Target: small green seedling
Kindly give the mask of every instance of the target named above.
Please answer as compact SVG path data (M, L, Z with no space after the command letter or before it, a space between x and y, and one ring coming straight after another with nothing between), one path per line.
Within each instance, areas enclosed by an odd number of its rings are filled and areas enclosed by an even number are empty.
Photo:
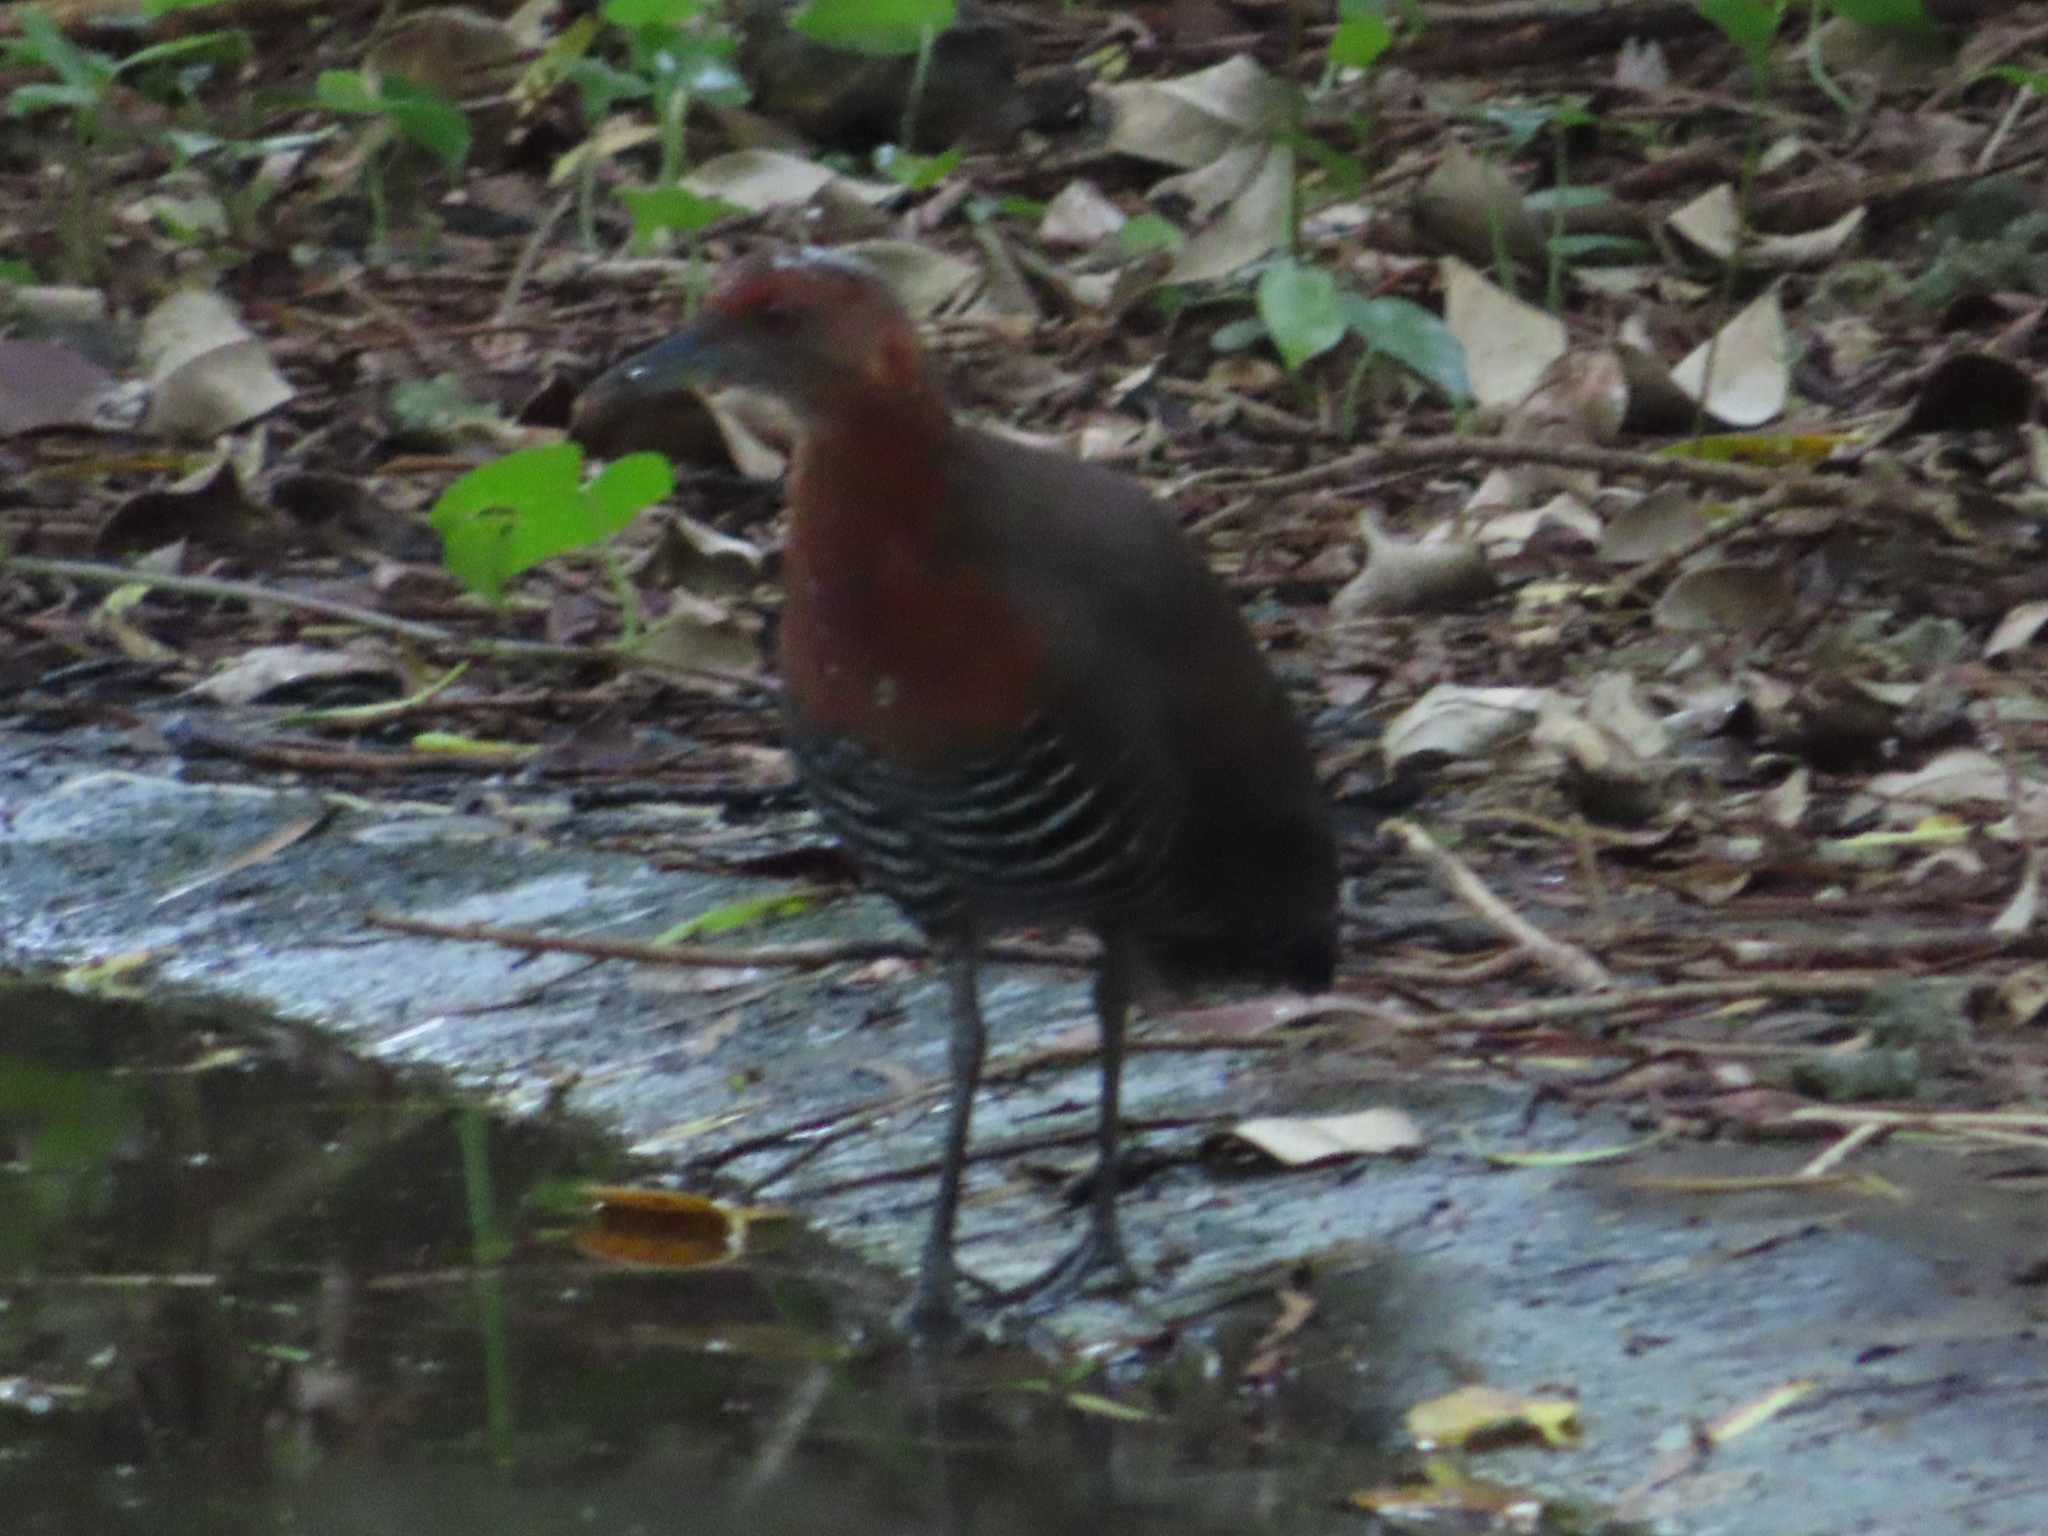
M1256 311L1288 371L1297 372L1307 363L1340 344L1347 328L1336 279L1327 271L1286 256L1267 265L1256 288Z
M637 453L615 460L586 485L581 447L566 442L517 451L471 471L446 488L430 513L432 525L443 540L445 565L465 586L496 603L512 579L542 562L575 550L595 548L604 559L620 600L625 643L636 641L640 630L638 603L625 573L607 544L643 509L665 498L673 488L673 472L666 458L658 453Z
M829 47L884 57L916 55L898 140L905 146L914 145L916 124L938 36L952 26L957 16L957 0L806 0L789 19L791 28Z
M625 77L644 81L655 106L660 138L660 164L657 186L676 187L686 164L686 124L690 101L704 99L731 106L744 105L750 94L732 63L737 43L710 9L710 0L606 0L599 12L604 21L618 28L626 37L630 67ZM586 93L586 111L592 105Z
M116 136L141 137L113 107L115 87L125 76L151 98L172 103L188 97L197 81L220 69L237 67L252 55L248 33L235 29L205 33L146 47L120 59L72 42L52 19L33 6L18 7L19 39L0 46L0 67L45 71L56 79L30 81L11 90L6 97L8 115L22 119L48 113L67 113L71 124L60 225L65 253L64 272L74 280L87 281L105 268L108 218L99 190L103 164L100 148Z
M472 132L467 118L460 108L437 94L397 77L372 78L358 71L328 70L317 78L315 96L318 104L338 114L378 119L390 132L430 154L451 172L460 168L471 148ZM372 210L373 239L381 245L389 234L389 215L384 174L386 156L373 151L364 162L364 189Z

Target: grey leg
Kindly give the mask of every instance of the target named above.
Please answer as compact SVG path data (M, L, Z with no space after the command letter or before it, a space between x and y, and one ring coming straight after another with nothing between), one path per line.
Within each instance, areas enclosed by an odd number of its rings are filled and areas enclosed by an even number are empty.
M955 1224L974 1101L984 1061L986 1032L979 1008L975 946L970 938L949 947L947 964L951 995L950 1056L952 1091L939 1181L916 1288L905 1320L910 1330L920 1333L945 1332L958 1325L954 1299L956 1268L953 1251Z
M1033 1310L1048 1310L1080 1294L1085 1281L1100 1271L1111 1270L1116 1288L1131 1289L1139 1283L1122 1246L1115 1213L1119 1186L1120 1096L1125 1027L1133 988L1134 957L1127 943L1105 934L1103 962L1094 988L1101 1038L1101 1086L1096 1137L1097 1161L1091 1182L1089 1228L1081 1243L1045 1272L1007 1295L1008 1300L1031 1299Z
M1090 1230L1084 1247L1089 1269L1114 1268L1123 1282L1130 1283L1135 1279L1123 1249L1116 1219L1116 1200L1119 1188L1120 1096L1126 1024L1133 986L1132 959L1127 944L1108 938L1094 990L1100 1033L1100 1095L1097 1132L1097 1163L1091 1186Z

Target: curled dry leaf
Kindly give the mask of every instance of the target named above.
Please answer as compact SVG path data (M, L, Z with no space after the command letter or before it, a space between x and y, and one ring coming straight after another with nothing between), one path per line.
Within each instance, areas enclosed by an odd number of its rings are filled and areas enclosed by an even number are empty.
M1107 149L1188 170L1210 164L1240 142L1251 139L1264 140L1286 120L1291 89L1246 55L1238 54L1213 67L1175 79L1112 85L1097 91L1113 113Z
M1434 687L1387 725L1381 741L1381 750L1389 769L1408 757L1430 754L1454 758L1473 758L1485 755L1501 743L1530 729L1556 694L1548 689L1507 687L1483 688L1446 684Z
M0 437L56 426L93 427L101 401L116 388L115 376L67 345L0 338Z
M157 306L143 322L141 358L154 390L144 429L163 436L204 440L248 422L291 399L294 391L270 361L266 348L243 327L230 306L215 293L188 289L173 294Z
M1213 281L1236 272L1285 246L1291 232L1295 173L1294 152L1285 144L1263 139L1233 147L1211 169L1171 180L1172 184L1195 183L1220 211L1175 252L1167 275L1171 281L1189 283Z
M1659 627L1673 632L1734 631L1756 632L1789 618L1795 596L1791 572L1776 563L1761 561L1724 561L1700 565L1682 572L1669 586L1656 605L1653 618Z
M1641 754L1628 738L1582 714L1565 700L1555 699L1546 707L1532 736L1535 743L1559 754L1564 766L1565 787L1578 808L1596 821L1634 827L1653 820L1665 805L1666 770Z
M1418 231L1442 248L1473 263L1491 263L1502 247L1517 261L1536 263L1544 258L1549 233L1525 205L1520 189L1497 162L1476 156L1454 139L1443 153L1435 170L1417 188L1411 212Z
M1567 350L1567 334L1561 320L1508 294L1474 268L1453 257L1442 262L1446 325L1465 351L1467 375L1475 398L1482 405L1510 407L1528 395L1551 365Z
M1367 1155L1405 1155L1420 1151L1424 1144L1423 1132L1411 1116L1396 1108L1377 1108L1339 1116L1258 1118L1242 1122L1206 1141L1205 1151L1225 1156L1248 1146L1286 1167L1302 1167Z
M1423 1449L1448 1449L1535 1441L1559 1449L1572 1448L1584 1438L1576 1398L1523 1394L1474 1383L1412 1407L1406 1416L1407 1430Z
M700 196L719 199L752 212L763 212L773 208L808 204L827 191L862 205L876 205L901 196L903 189L892 183L871 182L843 176L808 158L769 149L741 149L705 161L682 179L682 186Z
M1360 533L1366 546L1366 567L1334 595L1330 609L1336 617L1442 611L1476 604L1493 595L1498 584L1482 550L1470 543L1450 540L1428 544L1408 541L1381 530L1368 514L1360 517Z
M2048 601L2035 601L2018 605L2006 613L1985 643L1983 655L1988 659L2027 647L2035 640L2044 625L2048 625Z
M1673 370L1674 382L1719 421L1735 427L1754 427L1779 416L1789 396L1793 347L1776 288L1759 296Z
M1478 541L1496 558L1507 558L1522 554L1529 546L1548 535L1547 546L1580 544L1597 547L1604 531L1597 515L1580 498L1569 491L1560 491L1540 507L1489 517L1477 532Z
M1608 519L1600 541L1601 558L1615 564L1640 564L1661 558L1691 546L1706 533L1708 524L1695 495L1683 486L1669 485L1650 491Z
M1769 271L1807 270L1824 266L1839 256L1858 235L1866 210L1854 207L1822 228L1790 234L1752 234L1745 240L1738 193L1723 182L1673 212L1666 221L1671 231L1694 250L1726 265L1739 257L1747 269Z
M416 10L398 20L363 56L363 69L369 79L391 74L452 101L505 92L518 76L523 49L538 36L524 40L514 26L468 6L439 6Z
M1931 809L1975 804L2009 807L2016 787L2031 809L2039 811L2048 786L2022 776L2016 786L2005 765L1991 754L1975 748L1959 748L1942 753L1918 769L1877 775L1867 783L1869 794L1889 803L1894 818L1917 819Z
M675 670L686 674L719 673L747 676L761 671L759 617L679 589L671 593L671 610L650 626L633 652L635 661L658 670Z
M1126 214L1093 183L1083 178L1068 182L1048 203L1038 226L1039 239L1048 246L1084 249L1092 249L1116 234L1128 220Z
M684 587L702 594L736 596L748 592L761 577L766 553L749 541L726 534L685 514L673 513L664 522L659 554L663 584Z
M762 1249L765 1241L788 1232L791 1219L788 1211L770 1207L737 1207L690 1193L641 1187L597 1186L587 1192L595 1207L593 1221L575 1234L575 1246L590 1256L614 1262L687 1269L722 1262Z
M347 680L384 684L392 696L401 691L404 680L391 657L369 652L303 645L256 646L191 688L191 694L227 705L245 705L283 694L311 683Z

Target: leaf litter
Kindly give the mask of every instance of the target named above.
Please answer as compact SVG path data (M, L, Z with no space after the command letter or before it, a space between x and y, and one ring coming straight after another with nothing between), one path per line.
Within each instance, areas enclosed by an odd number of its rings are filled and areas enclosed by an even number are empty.
M627 649L619 569L583 552L506 575L503 606L478 604L419 540L430 508L459 475L509 448L565 443L585 384L680 319L707 263L770 243L864 244L913 297L963 411L1127 464L1199 529L1308 710L1347 824L1350 929L1342 990L1392 1016L1404 1072L1513 1072L1566 1103L1624 1103L1647 1140L1805 1142L1773 1177L1871 1191L1856 1159L1909 1136L1973 1154L2048 1154L2031 1099L2048 1075L2039 890L2048 740L2041 535L2048 461L2038 401L2048 282L2039 258L2044 127L1966 71L2014 35L1995 7L1972 18L1959 60L1929 71L1831 56L1880 106L1867 139L1812 85L1781 75L1748 208L1731 151L1751 122L1726 45L1704 29L1609 57L1536 22L1511 67L1470 68L1495 36L1484 19L1451 22L1386 68L1294 71L1319 89L1297 108L1277 33L1226 49L1059 15L1006 40L1069 87L1061 115L1006 96L985 144L927 188L856 173L860 137L817 139L841 118L761 100L693 113L687 186L733 210L665 251L601 195L655 171L629 100L589 123L545 26L508 44L498 23L456 12L371 44L370 6L347 5L309 47L288 6L241 8L254 75L283 101L238 145L182 142L142 83L105 85L131 119L65 190L107 233L100 250L71 245L37 151L6 159L8 337L0 346L0 612L14 715L70 725L205 708L204 724L139 737L167 763L258 777L286 765L330 791L378 793L390 767L432 775L422 730L539 749L613 718L617 749L535 759L546 787L712 809L703 828L637 826L622 845L705 868L749 869L803 828L759 666L774 607L776 428L721 404L702 428L606 422L606 454L657 446L679 461L677 493L615 538L658 645ZM467 154L409 153L378 72L430 80L477 109ZM1462 345L1462 375L1373 344L1358 304L1426 310ZM1404 843L1450 894L1396 926L1382 894L1403 857L1365 828L1396 809L1437 835ZM1444 113L1436 91L1546 105L1574 87L1602 100L1591 124ZM361 70L363 110L327 115L302 105L318 70ZM43 110L18 114L18 143L55 155L80 123ZM200 73L181 87L219 122L250 82ZM1361 1025L1336 1015L1279 1031L1303 1050L1338 1048ZM322 755L273 706L280 687L345 741ZM199 218L193 177L242 183L261 193ZM424 385L459 394L470 426L402 403ZM9 90L43 78L18 48L0 71ZM1247 1050L1261 1034L1218 1032L1192 1049ZM158 44L189 25L166 16L130 39ZM1572 241L1615 241L1604 259L1565 260ZM1663 130L1691 141L1666 158L1644 148ZM403 716L350 716L371 693ZM600 133L608 151L549 166ZM93 7L49 7L81 32Z

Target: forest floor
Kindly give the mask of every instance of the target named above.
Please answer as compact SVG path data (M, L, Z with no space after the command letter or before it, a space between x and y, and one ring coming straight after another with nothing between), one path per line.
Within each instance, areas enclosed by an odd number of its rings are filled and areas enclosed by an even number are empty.
M2048 343L2047 5L1939 6L1940 46L1827 27L1765 49L1762 77L1688 5L1615 6L1564 19L1437 5L1387 53L1318 21L1292 46L1278 8L1188 1L1126 10L993 6L937 58L920 139L958 159L871 158L902 109L903 62L831 68L825 103L774 9L656 24L273 4L181 11L145 32L78 3L48 6L62 32L0 19L0 83L17 110L0 163L0 964L100 968L264 1005L381 1060L443 1067L509 1110L588 1113L693 1187L781 1203L898 1272L913 1263L943 1077L943 996L916 943L819 834L779 744L772 658L782 441L743 400L619 418L583 396L603 369L672 328L720 260L798 242L855 248L902 287L965 414L1127 469L1176 509L1235 589L1304 712L1342 824L1347 885L1340 983L1325 998L1202 999L1143 1024L1125 1106L1141 1154L1123 1201L1150 1290L1051 1319L1048 1350L1165 1349L1246 1300L1290 1321L1225 1361L1253 1389L1360 1358L1389 1415L1461 1381L1576 1392L1589 1435L1569 1460L1514 1468L1680 1531L2048 1530L2044 1072L2048 467L2037 378ZM1091 1103L1084 950L1020 934L990 986L999 1055L980 1121L964 1256L999 1282L1062 1246ZM665 453L676 490L610 540L506 575L505 602L484 603L444 564L429 509L465 471L572 435L596 458ZM702 70L680 184L660 188L647 94L684 39ZM378 73L406 72L466 101L459 157L446 118L377 96ZM1281 1152L1291 1133L1340 1138L1327 1162Z

